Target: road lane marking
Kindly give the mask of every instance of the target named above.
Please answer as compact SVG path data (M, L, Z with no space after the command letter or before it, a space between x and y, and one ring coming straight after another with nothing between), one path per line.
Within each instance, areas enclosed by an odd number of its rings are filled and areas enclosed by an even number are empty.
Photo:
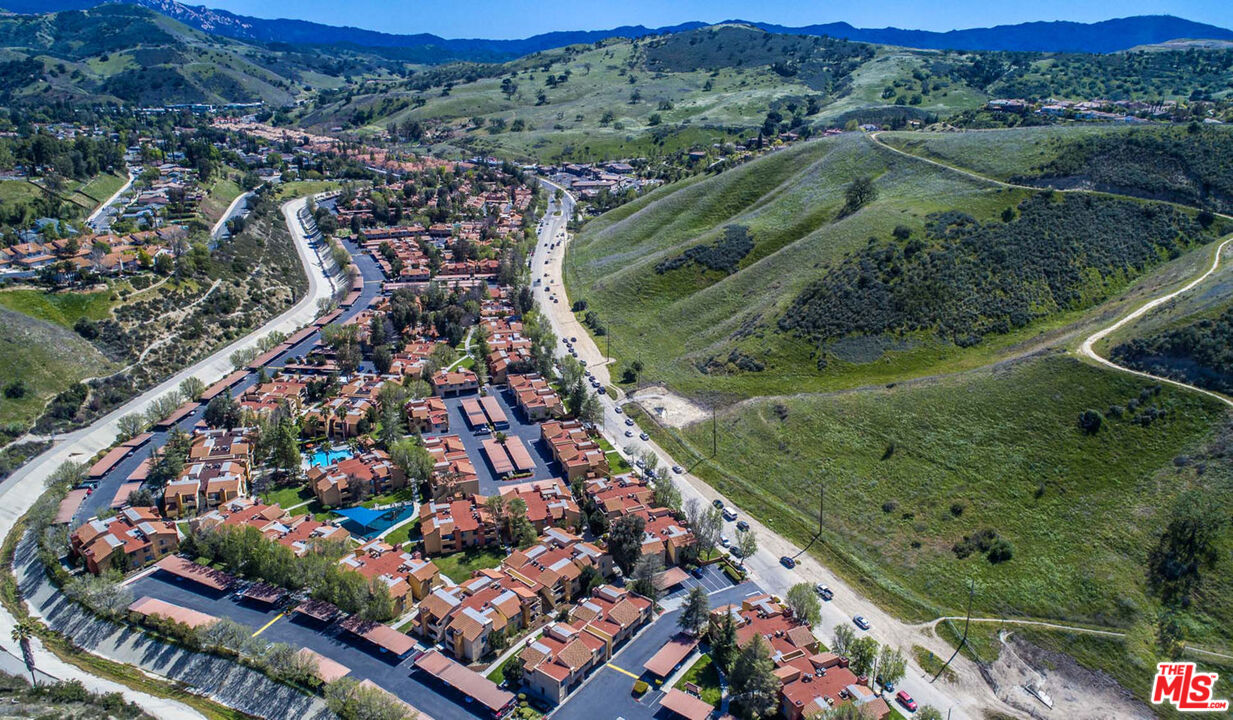
M606 668L607 667L615 670L637 680L639 676L614 664L610 662L606 664Z
M263 632L285 615L285 612L281 612L270 621L262 627L253 633L251 637L255 637Z

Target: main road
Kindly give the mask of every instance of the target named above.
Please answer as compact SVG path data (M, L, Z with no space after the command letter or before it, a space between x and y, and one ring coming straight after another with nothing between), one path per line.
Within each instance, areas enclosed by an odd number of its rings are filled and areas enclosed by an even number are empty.
M332 285L320 258L310 247L310 240L296 215L307 203L306 197L283 203L281 210L308 278L308 291L293 307L247 336L219 350L109 413L85 428L59 437L53 446L28 462L0 485L0 537L7 537L20 517L24 515L43 493L45 478L66 461L83 462L114 443L119 431L118 421L126 415L145 412L156 399L175 389L186 377L195 376L209 384L232 372L230 357L236 350L255 348L259 339L273 331L289 333L315 320L319 300L332 297ZM121 692L128 699L158 718L201 718L200 714L182 703L134 691L123 685L91 675L61 660L45 648L36 638L32 642L37 668L63 680L77 679L93 692ZM8 639L16 622L10 613L0 605L0 643L9 653Z
M954 649L934 635L907 624L879 608L811 556L800 554L794 570L782 566L779 559L783 556L799 556L801 549L746 513L739 517L749 523L758 540L759 550L744 563L760 586L783 597L791 586L801 582L827 584L836 594L832 601L822 603L822 621L814 630L829 644L832 627L844 623L863 636L851 619L860 614L872 623L869 635L902 651L908 662L908 672L899 684L921 705L932 705L956 720L982 718L987 708L1018 717L1018 712L998 699L984 681L975 665L960 655L952 666L959 678L955 685L933 684L912 658L913 645L923 646L942 658L949 657ZM561 187L541 178L541 184L549 190L550 203L538 227L539 238L530 262L534 295L559 339L560 355L569 354L563 340L570 337L578 356L601 384L611 387L611 364L572 312L562 279L566 248L570 239L566 227L575 210L575 199ZM599 396L603 410L602 431L615 448L630 448L637 455L654 452L669 478L678 462L656 443L639 439L640 428L632 427L633 437L624 437L626 415L616 411L623 400L607 393ZM683 500L695 499L709 506L716 499L737 510L736 506L695 475L687 472L677 475ZM735 524L725 521L724 535L735 537Z

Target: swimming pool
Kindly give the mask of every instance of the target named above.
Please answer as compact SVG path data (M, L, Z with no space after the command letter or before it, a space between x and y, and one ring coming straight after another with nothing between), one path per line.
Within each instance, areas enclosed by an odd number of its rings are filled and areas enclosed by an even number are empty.
M310 466L319 467L324 467L349 458L353 456L353 452L349 448L334 449L318 448L308 455Z

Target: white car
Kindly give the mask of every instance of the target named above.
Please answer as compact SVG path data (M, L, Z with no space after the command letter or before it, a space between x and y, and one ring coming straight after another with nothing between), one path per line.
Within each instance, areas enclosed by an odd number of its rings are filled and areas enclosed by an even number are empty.
M720 535L720 542L721 546L725 547L729 547L731 542L729 538L725 535Z

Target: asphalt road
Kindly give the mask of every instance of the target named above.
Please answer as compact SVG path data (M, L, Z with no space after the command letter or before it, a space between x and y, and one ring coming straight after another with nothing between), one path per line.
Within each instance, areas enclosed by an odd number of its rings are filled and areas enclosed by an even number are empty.
M303 198L283 204L284 218L292 232L298 254L309 278L309 289L300 302L256 331L187 368L84 428L59 437L53 446L31 460L0 484L0 536L7 536L16 522L43 493L45 477L67 460L82 461L113 444L118 433L118 421L122 416L148 410L153 401L177 387L184 378L197 375L209 384L231 372L230 354L239 349L255 347L258 339L274 330L291 332L311 322L316 316L317 301L331 295L331 285L320 262L308 245L309 241L295 217L295 212L306 204ZM201 718L200 714L181 703L134 691L117 683L101 679L62 661L35 640L34 647L37 665L56 677L81 680L88 689L97 692L122 692L126 698L158 718ZM11 614L0 608L0 637L8 637L16 622Z
M603 410L602 430L616 448L633 450L634 457L650 452L658 456L661 476L667 472L679 488L684 502L694 499L708 505L718 498L738 511L738 520L749 522L759 542L759 550L744 562L751 578L769 592L783 596L792 585L802 582L827 584L835 593L835 600L822 603L823 619L814 629L816 635L829 645L834 626L845 623L861 635L866 633L853 625L853 616L864 615L873 625L868 633L880 642L899 648L908 661L908 671L898 685L914 697L920 705L932 705L955 720L982 718L986 706L1010 713L1010 708L1000 701L984 683L974 665L960 657L954 666L961 678L962 687L934 685L912 659L912 646L921 645L946 658L954 649L933 635L921 632L882 610L798 547L741 510L692 473L676 474L668 470L679 462L652 441L639 440L641 428L625 426L626 416L615 409L622 400L609 394L599 396ZM572 313L562 280L563 264L569 239L565 225L574 212L574 199L564 192L559 202L551 193L552 202L539 226L539 242L532 257L532 274L542 282L533 289L558 338L577 337L574 348L600 382L610 386L609 370L601 350ZM780 564L780 556L796 556L796 569L789 569ZM735 521L724 523L723 535L736 539ZM562 355L569 353L562 341L560 349ZM550 192L556 187L541 179ZM633 430L633 437L624 437L625 430Z
M661 614L653 623L644 629L615 654L607 664L596 669L591 675L552 715L553 720L591 720L622 717L628 720L642 718L665 717L659 704L668 687L656 688L636 699L632 694L633 682L645 675L643 665L673 637L679 632L677 621L680 609ZM712 608L728 604L738 603L744 598L764 591L755 584L748 582L709 593L709 601Z

